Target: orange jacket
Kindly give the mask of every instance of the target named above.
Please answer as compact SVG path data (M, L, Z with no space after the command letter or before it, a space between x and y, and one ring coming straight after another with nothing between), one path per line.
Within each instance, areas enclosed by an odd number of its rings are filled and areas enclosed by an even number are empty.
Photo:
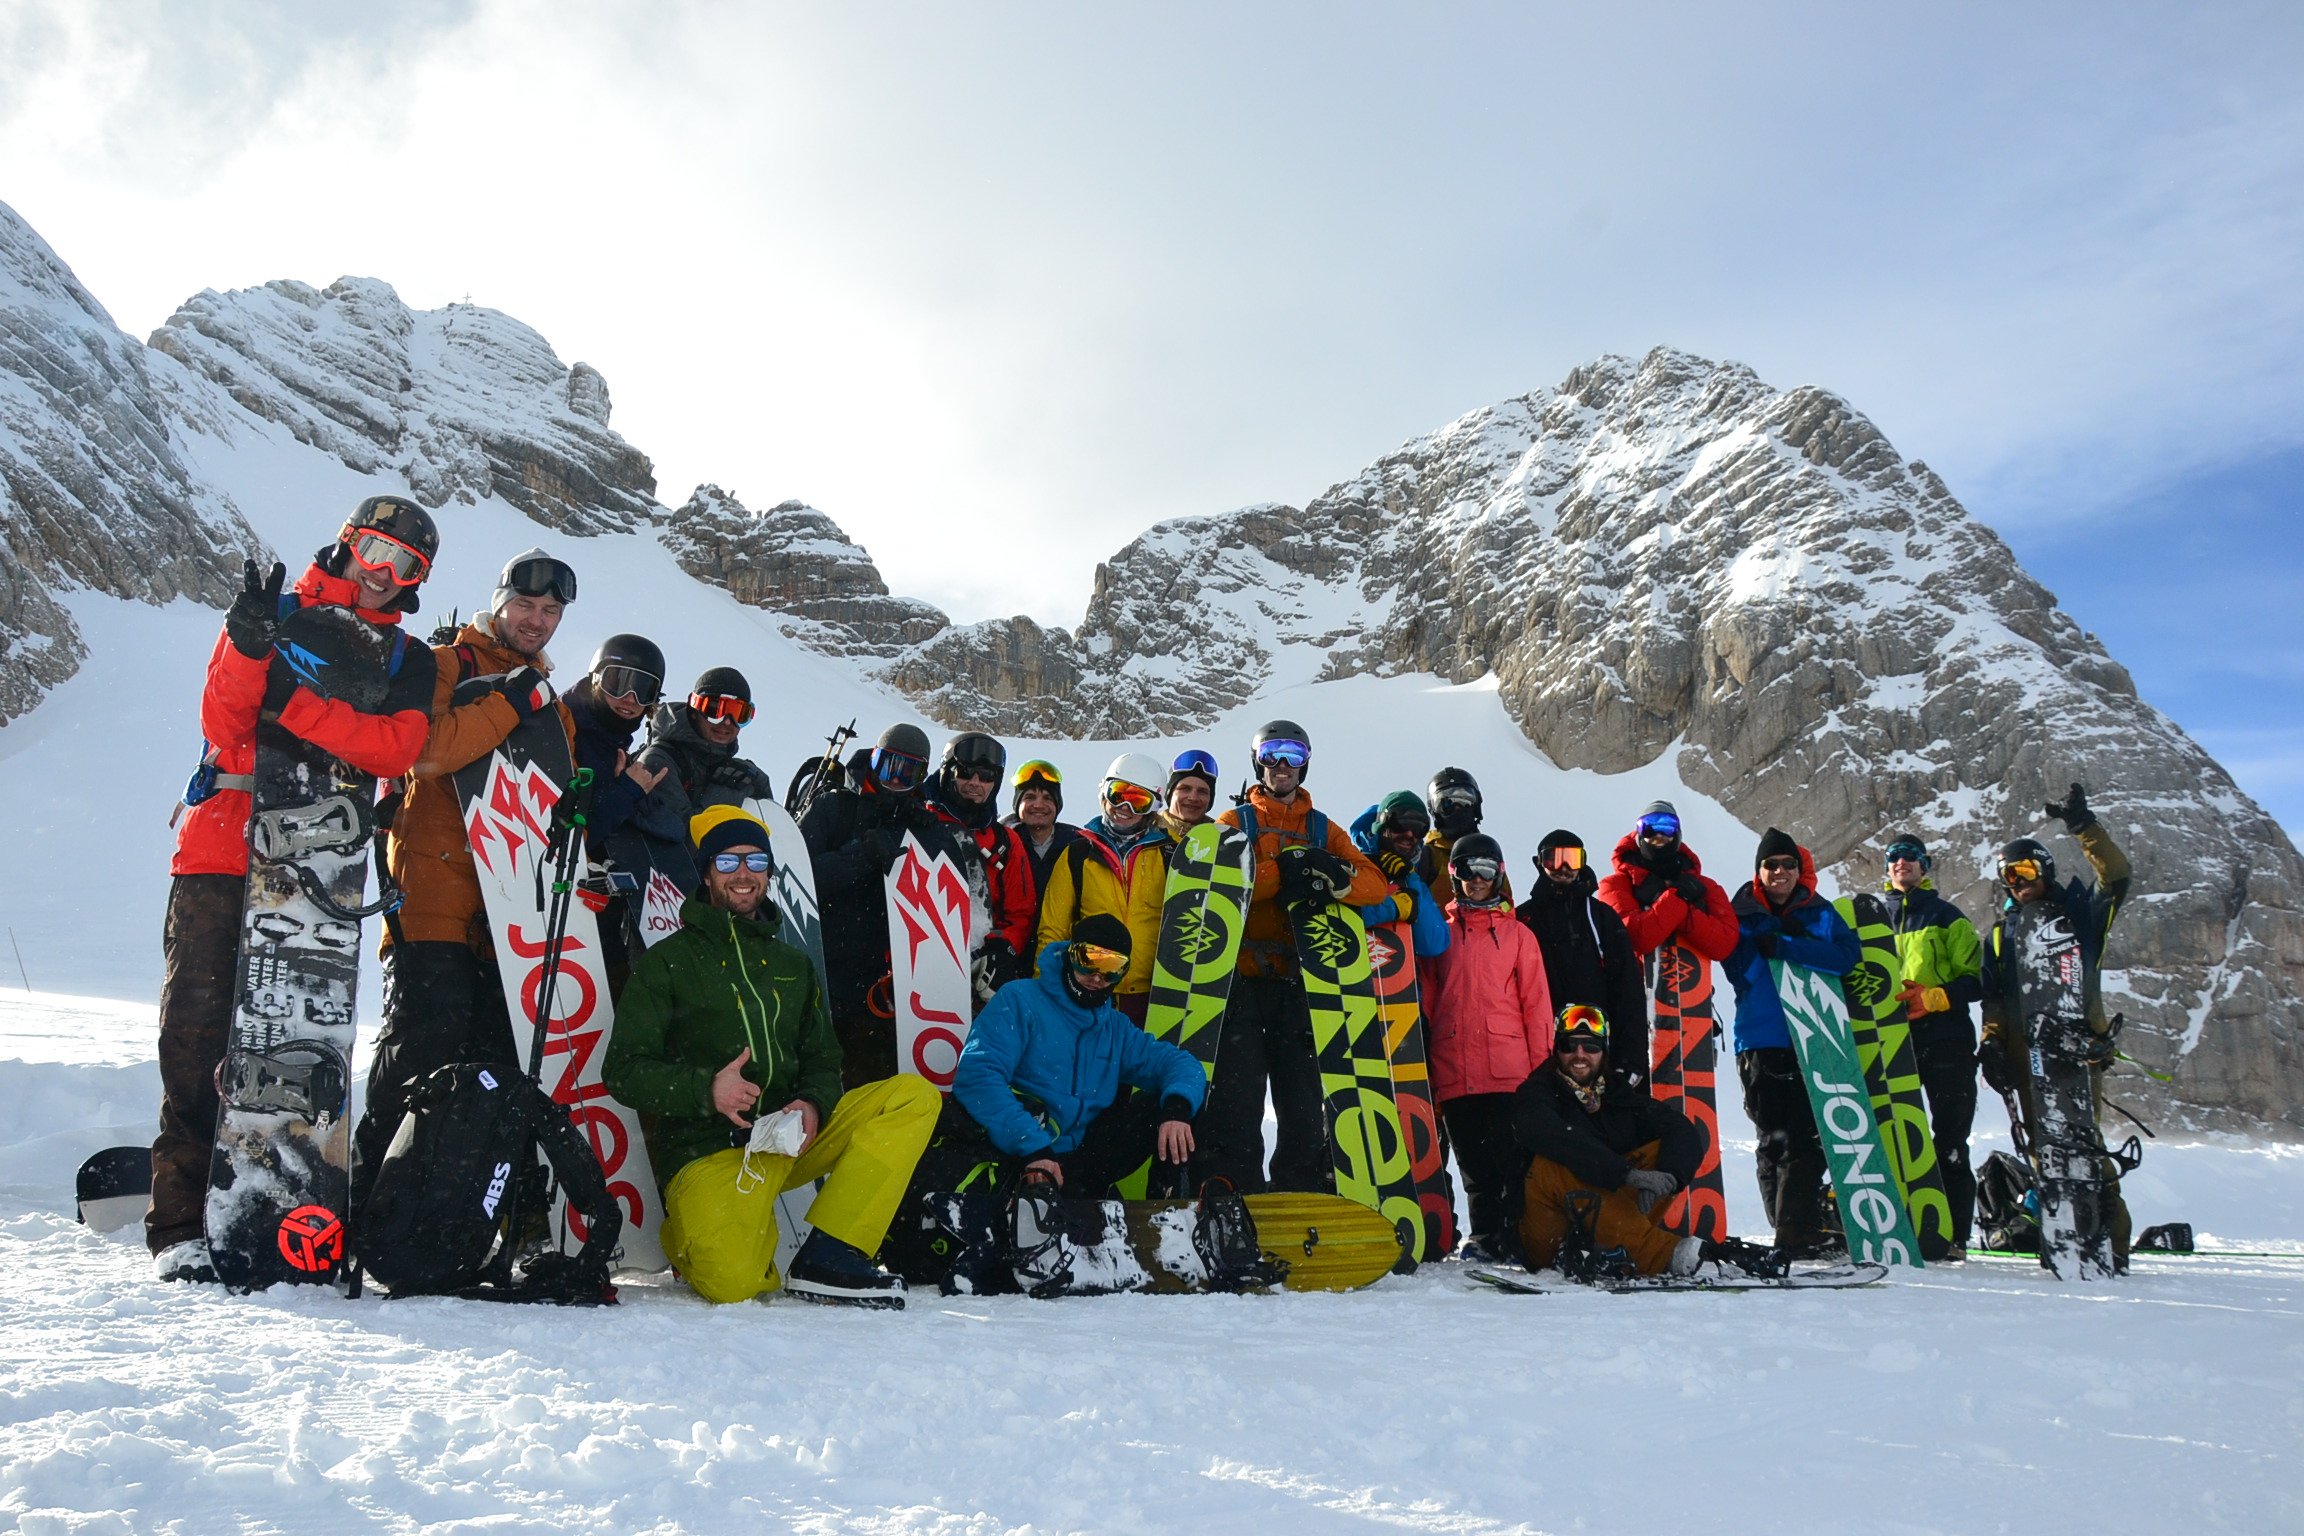
M520 716L508 698L496 692L452 708L453 691L466 677L505 674L527 665L549 674L548 658L523 656L495 640L484 616L460 630L453 645L432 648L437 665L429 735L407 778L405 798L393 825L388 852L389 865L403 892L397 927L406 940L463 942L484 953L493 947L452 776L460 769L492 752L518 727ZM574 751L574 721L565 704L556 702L554 707ZM468 668L458 649L471 653Z
M365 714L340 700L328 700L298 684L280 710L279 724L291 734L318 745L358 770L389 779L406 771L422 747L429 722L423 703L430 686L428 656L411 644L378 712ZM220 631L209 661L200 709L202 732L221 774L248 775L254 770L258 721L272 666L287 664L278 657L256 661L241 654ZM170 873L245 875L248 867L247 823L253 798L246 790L223 789L183 814ZM355 606L358 589L313 564L293 588L302 605ZM355 609L361 619L379 626L398 625L400 614Z
M1301 788L1290 805L1283 805L1259 785L1250 787L1249 797L1258 825L1254 863L1254 880L1238 968L1243 975L1286 978L1296 974L1293 928L1279 901L1279 852L1283 847L1308 845L1313 801ZM1370 905L1387 897L1391 888L1385 876L1353 843L1345 824L1328 817L1325 849L1352 866L1355 875L1348 889L1336 899L1352 908ZM1235 828L1242 826L1239 808L1224 812L1218 819Z

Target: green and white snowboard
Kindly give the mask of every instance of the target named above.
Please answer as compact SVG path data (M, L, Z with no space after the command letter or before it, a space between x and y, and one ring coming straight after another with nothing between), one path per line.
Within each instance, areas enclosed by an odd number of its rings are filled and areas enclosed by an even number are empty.
M1837 980L1824 972L1782 961L1769 962L1812 1107L1838 1204L1849 1253L1856 1260L1921 1267L1921 1254L1882 1140L1850 1026L1847 1004Z

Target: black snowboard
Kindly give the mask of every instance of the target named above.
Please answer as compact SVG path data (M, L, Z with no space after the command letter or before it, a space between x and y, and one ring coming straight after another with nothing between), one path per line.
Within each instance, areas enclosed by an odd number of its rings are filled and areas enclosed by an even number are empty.
M2079 937L2061 908L2046 901L2017 905L2001 919L2018 969L2019 996L2027 1035L2030 1152L2039 1181L2042 1261L2062 1279L2103 1279L2114 1274L2111 1238L2116 1197L2096 1120L2095 1084L2089 1059L2101 1045L2086 1019L2083 957Z
M112 1146L90 1156L80 1167L76 1181L76 1199L79 1221L97 1231L111 1232L142 1220L150 1205L151 1177L151 1153L148 1145Z

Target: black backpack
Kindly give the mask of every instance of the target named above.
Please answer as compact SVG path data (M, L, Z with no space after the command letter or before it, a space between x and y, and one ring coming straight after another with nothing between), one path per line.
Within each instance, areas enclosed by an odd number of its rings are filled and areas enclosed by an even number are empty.
M362 1268L398 1295L461 1293L494 1299L584 1302L610 1299L608 1268L623 1222L595 1154L566 1111L517 1068L462 1062L440 1068L419 1083L380 1164L354 1230ZM510 1272L529 1217L548 1210L535 1157L540 1150L587 1233L581 1252L571 1257L548 1251L532 1259L517 1282Z
M2014 1253L2039 1253L2041 1240L2036 1181L2028 1163L2006 1152L1994 1151L1985 1160L1977 1172L1976 1225L1979 1246L1985 1250Z

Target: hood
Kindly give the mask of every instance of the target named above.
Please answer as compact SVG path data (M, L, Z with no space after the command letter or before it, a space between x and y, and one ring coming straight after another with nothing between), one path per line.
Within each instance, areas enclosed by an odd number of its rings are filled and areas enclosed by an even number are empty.
M1248 802L1254 806L1260 825L1265 828L1289 829L1304 826L1314 805L1312 797L1301 787L1296 791L1293 805L1284 805L1259 783L1248 789Z
M729 758L735 755L737 743L719 744L704 738L697 727L694 712L684 701L664 700L647 716L651 746L675 746L695 756L710 758Z
M397 625L401 616L397 609L381 611L358 607L359 589L350 579L331 575L319 563L313 563L292 587L293 594L306 606L322 604L350 608L363 620L376 624Z
M1490 907L1471 907L1452 899L1447 906L1447 912L1451 920L1461 921L1468 931L1501 923L1518 922L1513 909L1507 902Z
M1063 981L1064 953L1069 941L1057 940L1043 946L1038 955L1038 973L1030 982L1058 1006L1058 1016L1077 1030L1085 1031L1096 1023L1099 1016L1114 1007L1109 1001L1092 1010L1072 998Z
M455 644L469 649L481 665L476 675L490 675L509 672L524 666L533 666L541 672L549 672L549 663L545 657L527 658L495 638L491 630L476 621L464 625L455 636Z
M925 796L933 808L948 821L970 831L982 830L995 824L999 819L998 796L996 792L981 804L971 804L948 792L949 785L946 773L938 772L927 781Z
M1799 879L1792 897L1786 902L1786 910L1803 904L1805 900L1816 900L1816 871L1811 851L1808 847L1795 843L1801 866ZM1760 886L1757 870L1746 888L1763 906L1769 906L1767 895Z

